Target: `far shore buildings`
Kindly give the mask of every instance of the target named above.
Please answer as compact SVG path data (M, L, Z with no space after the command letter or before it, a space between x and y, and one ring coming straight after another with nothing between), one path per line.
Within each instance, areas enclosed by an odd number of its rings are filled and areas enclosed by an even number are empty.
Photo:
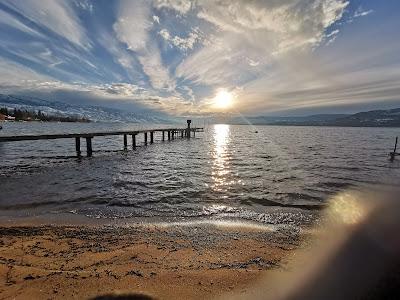
M0 113L0 121L15 121L15 117L10 116L6 115Z

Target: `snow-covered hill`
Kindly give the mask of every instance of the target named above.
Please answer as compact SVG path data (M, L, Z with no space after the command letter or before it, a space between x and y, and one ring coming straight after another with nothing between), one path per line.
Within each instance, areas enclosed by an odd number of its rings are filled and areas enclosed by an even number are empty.
M0 94L0 107L15 108L37 111L41 111L46 114L53 115L59 114L67 116L75 116L84 117L96 122L123 122L146 123L172 123L176 120L168 116L159 114L143 113L136 113L110 108L98 106L85 106L73 105L62 102L50 101L34 97L27 96L13 95Z

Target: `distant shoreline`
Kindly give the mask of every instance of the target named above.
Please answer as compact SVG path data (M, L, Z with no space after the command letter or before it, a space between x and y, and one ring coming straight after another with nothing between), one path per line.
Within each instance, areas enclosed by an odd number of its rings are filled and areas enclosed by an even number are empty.
M218 123L221 124L233 125L244 126L270 126L297 127L321 127L342 128L400 128L400 125L392 126L387 126L381 125L383 126L370 125L372 126L366 125L331 125L311 124L238 124L222 123ZM217 123L216 123L212 125L219 124Z
M87 118L75 115L74 116L70 115L56 114L48 114L44 113L40 110L36 111L37 110L17 109L9 109L6 107L0 107L0 121L23 122L31 122L35 121L40 122L65 122L70 123L74 122L87 123L91 121Z
M93 122L89 120L85 121L71 121L59 120L61 121L51 120L48 121L44 120L3 120L0 122L9 123L25 123L29 122L44 123L91 123Z

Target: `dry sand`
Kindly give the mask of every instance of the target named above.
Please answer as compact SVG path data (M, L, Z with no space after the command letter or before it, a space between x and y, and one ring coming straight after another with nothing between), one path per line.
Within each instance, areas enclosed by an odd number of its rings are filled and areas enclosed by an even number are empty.
M177 225L171 226L138 224L131 226L43 226L33 225L27 226L3 225L0 229L0 299L90 299L96 296L105 294L144 293L158 299L207 299L219 296L228 292L244 293L258 277L272 270L282 270L291 254L300 244L300 235L298 231L289 229L271 230L267 228L246 226L218 226L207 224Z

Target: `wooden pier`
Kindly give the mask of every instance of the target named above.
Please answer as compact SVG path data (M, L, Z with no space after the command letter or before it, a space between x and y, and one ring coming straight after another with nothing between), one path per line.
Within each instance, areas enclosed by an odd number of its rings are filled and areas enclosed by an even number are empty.
M154 143L154 138L156 133L160 133L162 137L162 141L164 141L167 133L168 142L178 137L183 138L189 138L197 132L203 132L204 128L190 128L190 120L188 120L188 128L177 128L153 129L130 131L97 132L91 133L61 134L31 135L9 136L0 136L0 142L34 141L39 140L69 139L75 139L75 144L77 157L81 157L81 139L86 139L86 151L87 157L91 157L93 153L92 139L96 137L113 136L123 136L123 149L128 150L128 136L131 136L132 145L132 149L135 150L137 146L136 139L137 135L142 134L144 135L144 144L146 145Z

